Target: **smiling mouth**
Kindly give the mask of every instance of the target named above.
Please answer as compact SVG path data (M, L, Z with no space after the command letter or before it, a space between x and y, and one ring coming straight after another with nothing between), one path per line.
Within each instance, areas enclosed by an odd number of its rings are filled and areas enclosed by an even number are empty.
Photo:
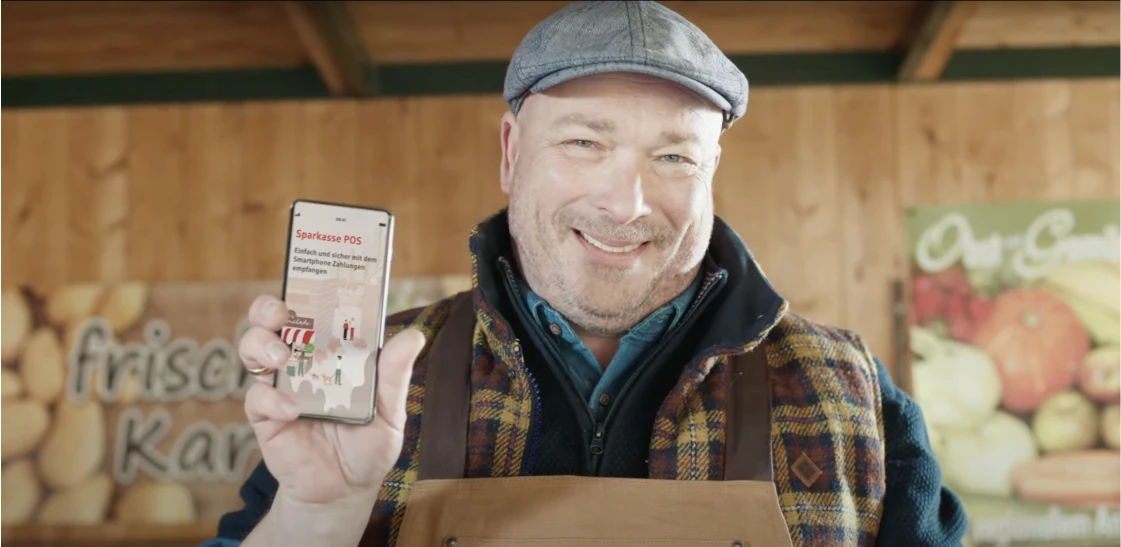
M575 230L577 234L592 246L605 252L617 254L622 254L629 253L638 249L646 243L642 242L632 244L620 245L610 245L594 238L579 230Z

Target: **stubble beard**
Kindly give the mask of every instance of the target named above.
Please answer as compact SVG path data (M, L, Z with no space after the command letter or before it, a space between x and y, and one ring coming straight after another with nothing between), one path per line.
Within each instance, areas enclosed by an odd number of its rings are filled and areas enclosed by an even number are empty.
M633 272L582 261L577 264L566 264L560 252L571 232L564 222L556 223L543 217L514 193L511 198L508 214L511 232L522 273L534 291L580 330L594 335L611 336L623 334L648 314L651 300L661 293L657 289L666 273L664 269L655 273L651 278L643 280Z

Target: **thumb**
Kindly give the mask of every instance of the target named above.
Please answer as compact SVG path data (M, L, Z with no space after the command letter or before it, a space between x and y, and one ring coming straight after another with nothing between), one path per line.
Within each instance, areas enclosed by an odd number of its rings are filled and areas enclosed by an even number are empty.
M414 363L426 344L425 336L418 330L410 328L400 332L387 341L382 350L378 360L377 411L381 420L392 429L403 433L407 416L406 403Z

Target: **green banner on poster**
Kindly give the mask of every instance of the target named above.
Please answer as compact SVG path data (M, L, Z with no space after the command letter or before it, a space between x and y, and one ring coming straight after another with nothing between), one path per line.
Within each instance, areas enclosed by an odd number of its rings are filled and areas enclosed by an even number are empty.
M1116 546L1121 535L1121 464L1119 410L1121 399L1121 201L1097 201L950 205L912 208L907 215L907 241L911 283L910 334L912 392L923 410L944 481L963 501L970 521L969 546Z

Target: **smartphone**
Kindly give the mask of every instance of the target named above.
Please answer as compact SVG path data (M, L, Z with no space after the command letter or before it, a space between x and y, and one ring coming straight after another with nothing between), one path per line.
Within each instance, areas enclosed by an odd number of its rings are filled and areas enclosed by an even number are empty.
M279 333L289 352L288 361L274 375L274 387L293 396L300 406L300 417L354 424L368 424L374 419L376 405L377 361L383 344L395 217L385 209L302 200L297 200L291 206L285 271L282 294L288 309L287 320Z

